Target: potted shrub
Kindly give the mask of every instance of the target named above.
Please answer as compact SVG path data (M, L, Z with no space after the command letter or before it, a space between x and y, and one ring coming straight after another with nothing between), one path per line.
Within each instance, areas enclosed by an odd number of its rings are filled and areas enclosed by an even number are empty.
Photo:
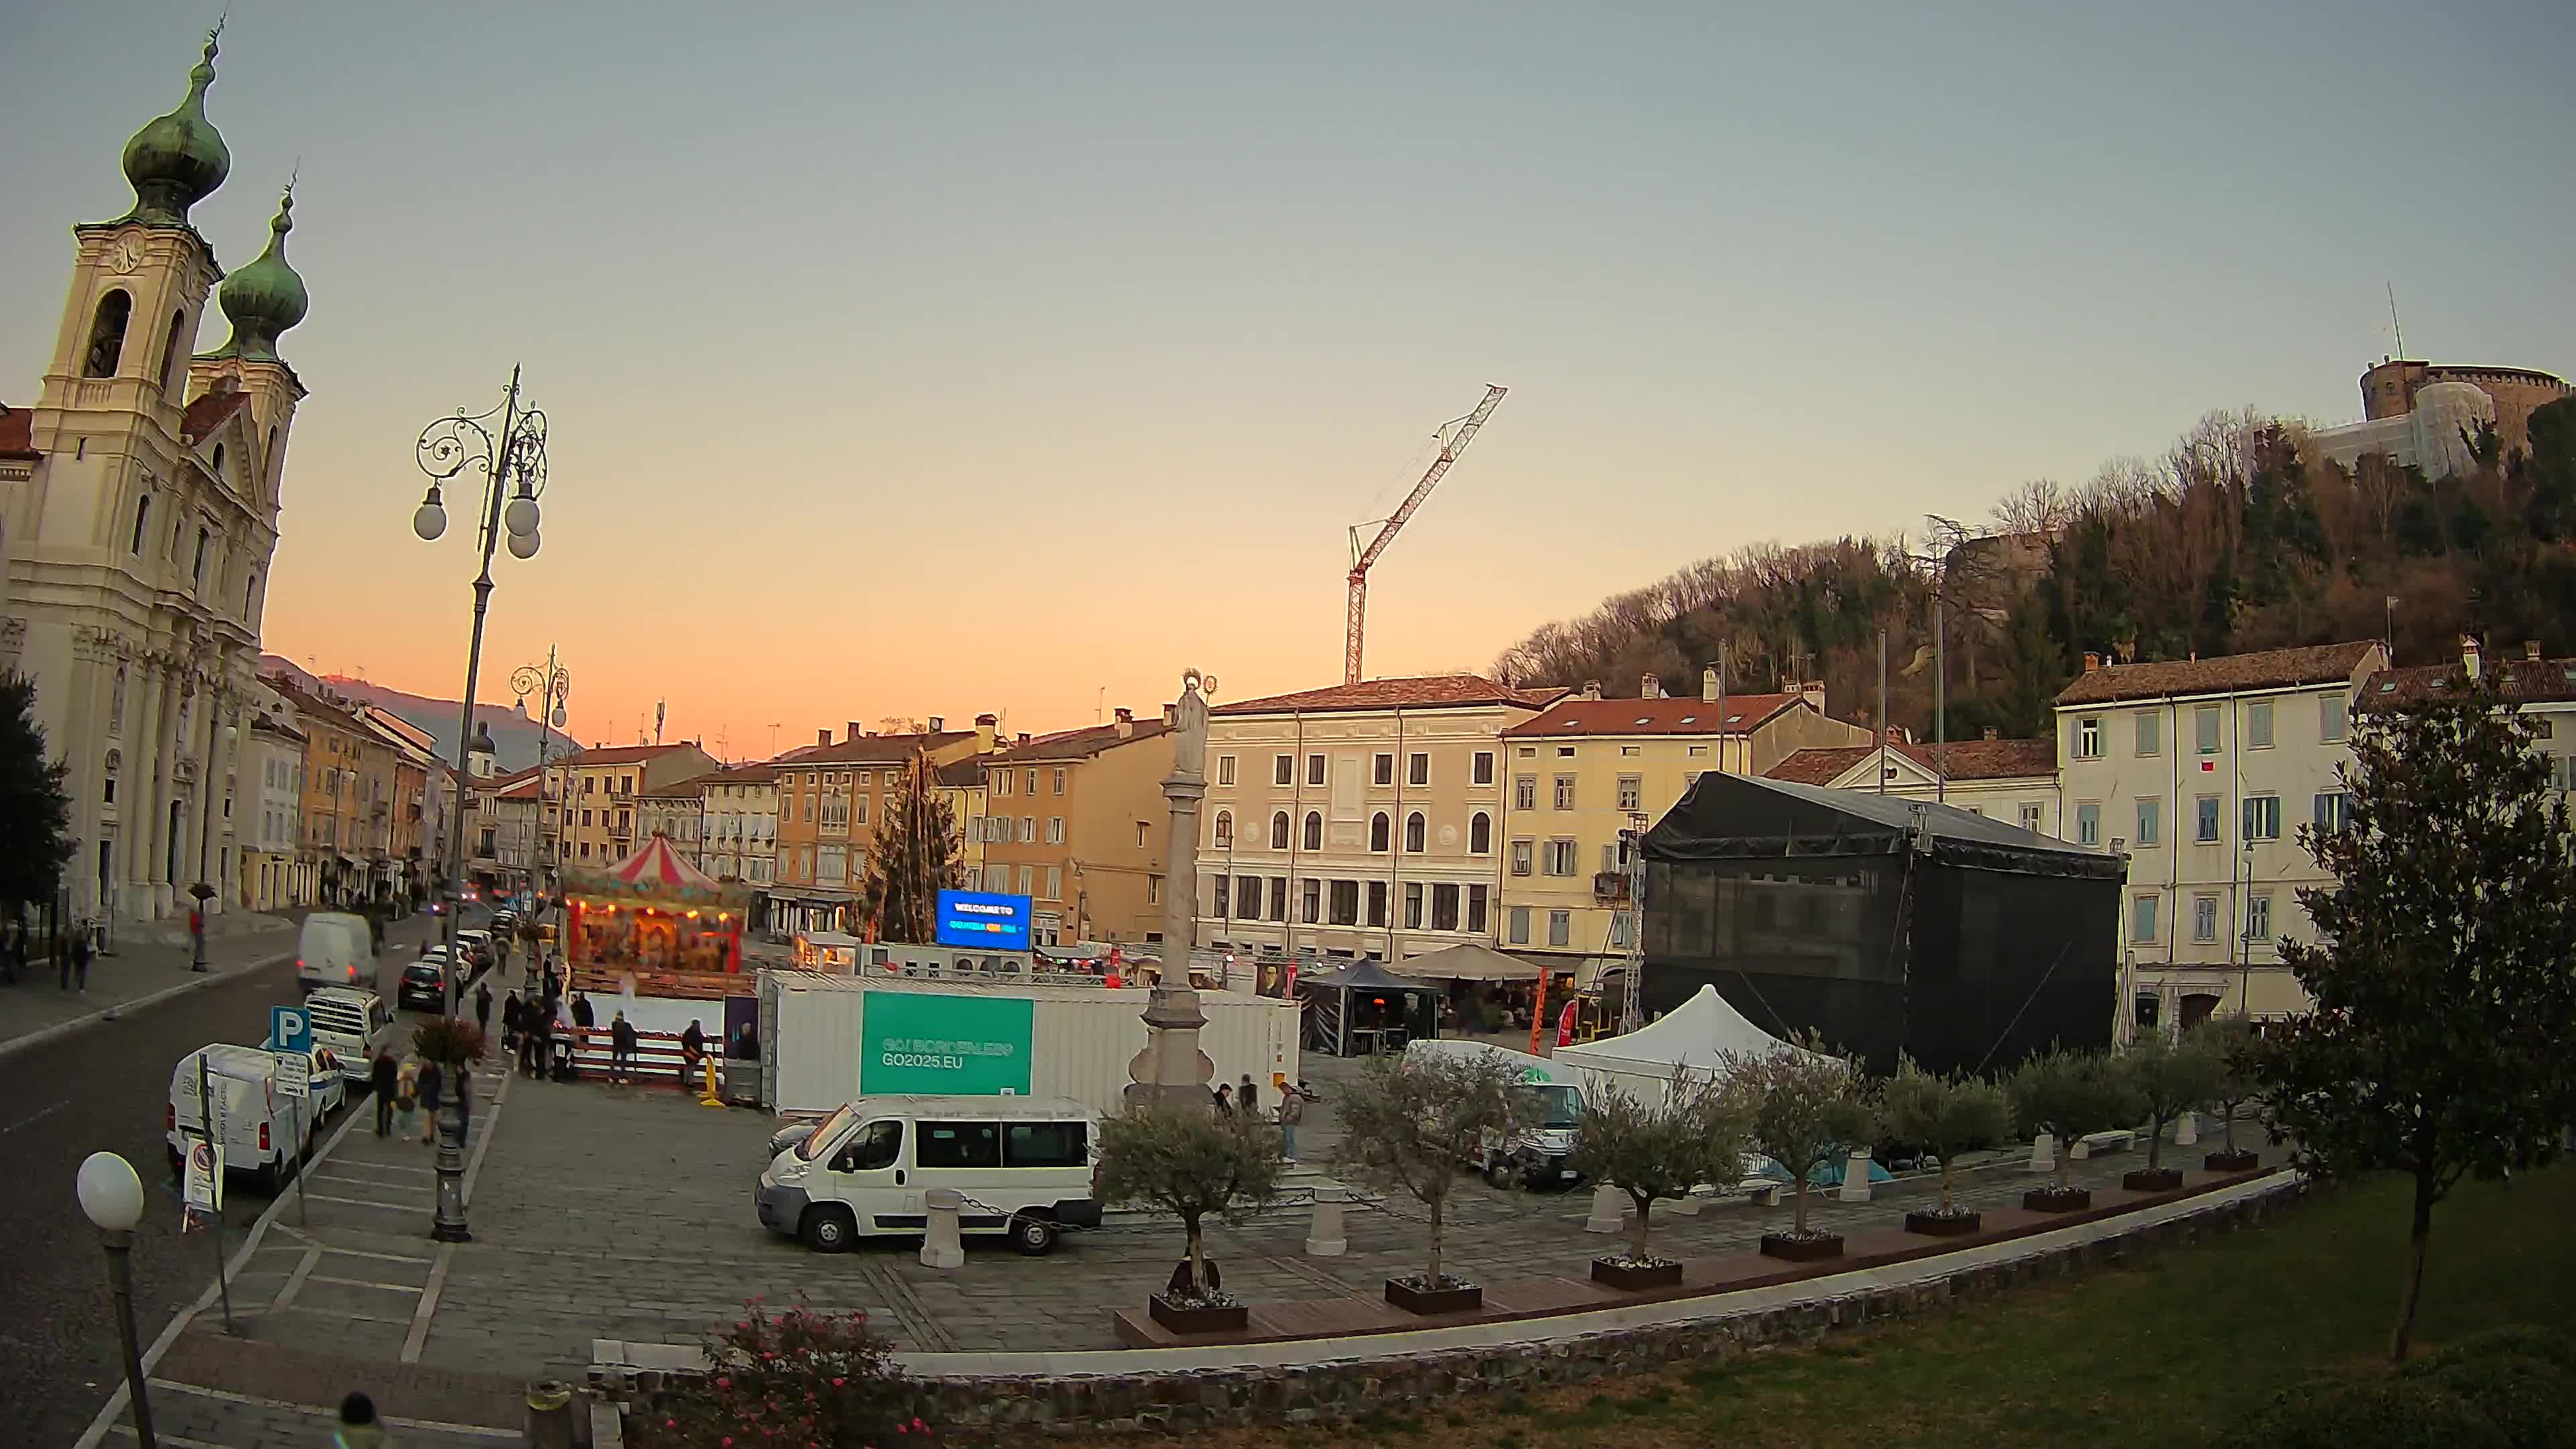
M1338 1095L1335 1112L1345 1135L1335 1155L1336 1168L1381 1189L1400 1190L1423 1204L1429 1213L1430 1243L1425 1273L1385 1281L1386 1301L1411 1312L1426 1314L1472 1311L1482 1306L1481 1287L1443 1272L1445 1204L1473 1144L1489 1139L1506 1140L1532 1128L1540 1106L1534 1093L1519 1090L1520 1072L1507 1060L1491 1054L1384 1056L1367 1059L1357 1080Z
M1244 1113L1215 1113L1213 1106L1148 1104L1132 1107L1102 1122L1095 1190L1104 1202L1145 1203L1179 1217L1186 1233L1186 1255L1166 1291L1149 1298L1149 1314L1167 1329L1180 1334L1243 1332L1248 1326L1248 1308L1224 1291L1205 1255L1203 1221L1210 1213L1234 1217L1256 1212L1275 1197L1283 1168L1277 1130Z
M1676 1068L1659 1103L1649 1104L1612 1085L1586 1092L1573 1164L1581 1175L1627 1193L1636 1211L1628 1252L1592 1260L1592 1279L1625 1291L1678 1285L1682 1277L1681 1261L1655 1256L1650 1249L1650 1215L1654 1201L1684 1198L1698 1183L1727 1180L1736 1173L1745 1145L1745 1123L1711 1077Z
M1940 1201L1934 1209L1907 1212L1905 1225L1907 1232L1941 1236L1973 1234L1981 1228L1981 1213L1953 1202L1953 1162L1958 1155L2011 1137L2013 1130L2011 1106L2002 1088L1970 1073L1944 1077L1924 1070L1909 1058L1901 1058L1897 1074L1883 1090L1882 1109L1887 1131L1905 1142L1921 1146L1940 1161Z
M2122 1186L2133 1191L2160 1192L2178 1189L2182 1183L2182 1170L2162 1166L2160 1159L2163 1131L2174 1119L2207 1103L2216 1093L2220 1068L2213 1048L2196 1032L2178 1043L2169 1043L2159 1032L2133 1045L2123 1063L2135 1094L2150 1120L2147 1167L2124 1174Z
M2260 1084L2255 1064L2261 1043L2250 1022L2241 1017L2211 1018L2192 1030L2215 1060L2216 1070L2209 1100L2219 1111L2222 1131L2222 1151L2205 1154L2204 1167L2211 1172L2251 1172L2261 1164L2255 1151L2239 1149L2232 1129L2239 1109L2254 1098Z
M828 1315L802 1304L773 1313L754 1298L736 1323L707 1336L704 1372L666 1379L666 1386L625 1417L628 1442L655 1449L735 1443L902 1444L927 1448L935 1431L916 1414L917 1387L905 1379L889 1340L873 1331L865 1311Z
M2007 1090L2014 1114L2024 1130L2047 1130L2058 1139L2054 1183L2025 1193L2023 1203L2026 1210L2045 1212L2079 1211L2091 1206L2090 1191L2073 1186L2068 1180L2074 1144L2084 1137L2136 1119L2135 1100L2121 1067L2108 1055L2057 1049L2030 1058L2012 1077Z
M1812 1261L1841 1255L1841 1235L1809 1227L1810 1175L1854 1143L1867 1143L1874 1135L1874 1116L1856 1062L1826 1054L1812 1037L1801 1044L1786 1044L1762 1055L1727 1054L1723 1060L1729 1101L1745 1123L1751 1147L1771 1157L1791 1174L1794 1190L1793 1224L1789 1231L1764 1233L1759 1244L1762 1254L1794 1261Z

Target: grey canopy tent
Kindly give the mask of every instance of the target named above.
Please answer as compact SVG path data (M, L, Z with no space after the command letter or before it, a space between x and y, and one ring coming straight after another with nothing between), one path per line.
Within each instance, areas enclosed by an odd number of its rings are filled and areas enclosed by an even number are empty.
M1300 979L1297 990L1305 1005L1302 1049L1339 1057L1400 1048L1408 1039L1436 1037L1440 986L1430 981L1395 975L1372 961L1362 960L1329 975Z

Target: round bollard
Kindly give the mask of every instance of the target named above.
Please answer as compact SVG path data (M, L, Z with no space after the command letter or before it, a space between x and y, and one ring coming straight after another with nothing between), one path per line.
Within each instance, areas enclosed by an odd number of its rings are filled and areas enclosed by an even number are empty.
M2052 1134L2044 1131L2035 1135L2026 1170L2033 1172L2053 1172L2055 1168L2054 1139Z
M1622 1231L1629 1200L1627 1194L1615 1187L1605 1184L1596 1187L1589 1214L1583 1225L1585 1231L1592 1233L1614 1234Z
M550 1379L531 1383L525 1398L524 1444L531 1449L573 1449L575 1442L572 1388L564 1382Z
M935 1188L924 1193L927 1222L925 1237L918 1259L924 1266L941 1270L952 1270L963 1266L964 1258L958 1216L963 1203L962 1195L953 1189Z
M1872 1158L1869 1148L1854 1148L1849 1154L1839 1191L1839 1200L1846 1202L1865 1202L1870 1200L1871 1192L1870 1171Z
M1342 1256L1348 1251L1344 1223L1344 1189L1334 1186L1322 1186L1315 1189L1313 1213L1304 1251L1308 1256Z

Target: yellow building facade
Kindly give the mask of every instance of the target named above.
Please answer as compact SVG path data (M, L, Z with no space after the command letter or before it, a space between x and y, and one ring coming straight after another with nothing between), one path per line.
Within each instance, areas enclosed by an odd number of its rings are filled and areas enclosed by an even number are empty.
M1079 942L1138 944L1161 942L1169 813L1160 782L1171 772L1172 758L1167 725L1159 720L1140 722L1122 708L1105 724L1022 740L985 757L981 889L1032 897L1032 937L1039 945L1072 946Z

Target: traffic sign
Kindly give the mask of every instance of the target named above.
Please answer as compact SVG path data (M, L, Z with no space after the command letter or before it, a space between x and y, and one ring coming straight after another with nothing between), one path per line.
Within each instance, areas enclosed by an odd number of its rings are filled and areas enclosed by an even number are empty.
M274 1053L275 1069L274 1077L281 1096L301 1099L309 1097L311 1066L310 1060L306 1053L299 1051L280 1051Z
M305 1053L311 1049L312 1027L309 1011L299 1005L272 1006L271 1028L267 1045L271 1051Z
M215 1143L199 1141L191 1144L185 1160L183 1199L185 1209L192 1214L212 1214L220 1211L222 1202L223 1167L220 1147Z

